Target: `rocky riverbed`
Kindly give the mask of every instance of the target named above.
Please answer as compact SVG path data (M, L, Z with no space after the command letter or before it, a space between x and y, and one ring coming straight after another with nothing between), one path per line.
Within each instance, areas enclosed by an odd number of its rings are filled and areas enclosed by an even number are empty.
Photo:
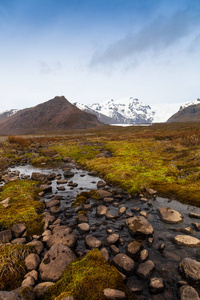
M192 206L181 204L177 201L161 198L151 189L147 190L147 198L142 195L137 198L133 198L118 187L110 186L95 173L80 169L75 162L69 160L62 167L53 169L43 168L35 168L29 165L12 168L6 172L2 178L4 182L19 178L28 178L42 181L40 197L45 204L45 222L44 231L41 236L35 236L31 239L25 235L26 227L22 224L17 224L10 230L0 231L0 241L16 244L31 244L35 246L37 253L30 254L26 259L26 266L29 272L25 277L22 286L30 286L34 288L30 299L39 299L45 288L58 280L66 267L77 257L83 257L90 249L99 248L106 260L115 265L123 275L126 284L139 299L199 299L200 289L198 283L200 279L200 220L200 209ZM86 201L79 206L72 205L80 192L88 192ZM0 299L21 299L16 292L0 292ZM117 298L111 293L119 293L116 291L105 291L105 299L126 299L121 293ZM88 193L92 190L96 190L95 197ZM9 205L8 202L1 205Z

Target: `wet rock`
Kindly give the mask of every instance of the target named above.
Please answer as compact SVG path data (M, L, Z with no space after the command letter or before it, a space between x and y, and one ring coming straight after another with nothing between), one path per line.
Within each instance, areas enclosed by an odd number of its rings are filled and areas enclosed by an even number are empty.
M96 210L96 215L99 216L104 216L106 213L108 209L107 207L103 205L99 205Z
M165 287L164 284L164 282L162 278L159 278L155 277L150 279L149 288L151 292L151 293L155 294L163 292Z
M44 219L45 225L44 226L44 230L46 230L50 224L52 224L55 220L55 216L50 215L49 212L44 212L43 215L44 215Z
M42 242L40 241L32 240L34 241L32 241L28 243L27 244L27 245L31 245L35 247L37 254L41 254L43 252L44 248L44 246Z
M84 214L80 213L82 214L78 214L76 218L76 221L79 223L87 223L88 221L88 217Z
M55 244L62 244L72 248L75 246L77 239L76 235L74 233L71 228L64 226L58 226L53 229L53 234L47 237L46 242L46 243L49 248L53 246Z
M74 253L68 246L61 244L54 244L50 249L50 250L45 253L44 258L41 263L39 267L39 269L40 275L43 281L49 281L56 282L61 276L64 269L66 269L69 264L76 259L76 257Z
M194 230L190 227L183 227L185 228L181 228L181 232L187 234L194 234Z
M60 206L54 206L50 207L50 209L51 213L56 214L60 212L61 210Z
M152 225L142 216L137 216L129 218L126 221L126 225L129 229L132 234L135 235L139 234L147 236L150 235L152 235L154 231Z
M52 186L47 184L42 184L41 186L40 184L40 189L45 193L52 192Z
M120 253L119 249L114 245L112 245L110 246L111 252L114 254L112 255L116 255Z
M105 215L106 219L111 219L112 220L117 218L119 216L114 215L110 213L109 209L108 209Z
M57 180L57 182L58 186L60 184L66 184L68 181L65 179L61 179Z
M168 207L160 207L158 210L158 212L160 216L161 220L169 224L175 224L180 223L182 222L184 217L183 216L182 214L177 211L174 210Z
M192 224L197 231L200 231L200 223L194 222Z
M111 197L112 195L113 194L109 191L105 190L98 190L95 192L97 192L100 198L102 198Z
M106 183L103 181L98 181L97 186L97 188L101 188L106 186Z
M107 203L111 203L115 201L114 200L113 198L105 197L103 200L103 202Z
M42 298L42 297L47 289L52 285L55 283L51 282L42 282L35 286L33 291L34 291L35 298L38 299Z
M144 211L140 211L140 215L146 218L150 217L149 216L149 214L148 213Z
M73 177L74 176L74 172L73 172L70 170L65 170L63 173L64 177Z
M149 200L146 198L140 198L140 201L145 203L146 202Z
M187 235L178 235L176 236L175 236L173 240L174 240L174 242L178 245L185 246L193 248L198 247L200 246L200 240L194 237Z
M33 172L31 176L31 179L34 180L44 182L46 182L47 178L47 175L37 172Z
M82 223L78 224L77 228L82 232L86 232L90 231L90 227L88 223Z
M134 207L130 210L133 212L139 212L141 209L138 207Z
M11 241L12 239L12 234L11 230L3 230L5 231L1 231L0 234L0 243L7 243Z
M127 208L123 206L121 207L120 207L118 211L119 215L122 215L126 212Z
M106 248L102 248L101 251L102 254L106 261L110 260L109 259L109 254Z
M193 259L189 258L184 258L179 265L179 269L181 273L187 280L198 281L200 281L200 262L197 261Z
M96 171L90 171L89 173L88 171L88 175L93 176L98 176L98 172Z
M136 271L137 275L143 279L146 279L150 277L155 267L155 265L153 261L149 260L148 260L143 263L141 263Z
M26 230L26 226L22 223L17 224L13 225L11 229L13 233L14 237L18 238L21 237Z
M119 234L114 234L114 233L110 235L107 237L107 243L110 244L116 244L114 243L118 242L119 238Z
M51 208L51 207L60 205L60 201L55 199L53 199L49 201L45 203L45 204L47 208Z
M129 243L127 247L127 251L128 255L132 256L130 257L135 257L140 251L143 247L142 243L141 243L137 241L132 241L134 242Z
M105 299L116 300L123 300L121 299L125 300L126 298L126 296L124 292L119 290L107 288L105 289L103 290L105 291L103 291Z
M53 172L47 175L47 179L51 181L55 179L56 177L56 173Z
M38 255L34 253L32 253L28 255L25 259L25 263L27 270L31 271L32 270L36 270L40 262L40 259Z
M145 249L141 251L140 256L140 261L143 262L147 260L149 256L149 254L147 250Z
M191 212L189 213L189 217L197 219L200 219L200 214L195 213Z
M118 269L121 272L128 275L133 273L135 266L135 262L128 256L124 254L120 253L113 258L113 263Z
M179 289L180 299L183 300L198 300L200 299L196 290L192 287L188 285L184 285Z
M98 248L101 246L101 241L93 236L89 235L87 237L86 235L85 242L86 246L91 249Z
M65 191L65 186L59 186L56 188L60 191Z

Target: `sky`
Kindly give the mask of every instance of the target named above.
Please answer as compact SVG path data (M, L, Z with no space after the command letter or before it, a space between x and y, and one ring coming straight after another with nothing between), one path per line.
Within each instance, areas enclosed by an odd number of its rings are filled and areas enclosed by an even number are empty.
M114 99L134 97L154 107L178 107L183 103L193 101L200 97L200 0L195 0L0 0L0 111L14 108L19 109L31 107L63 94L70 102L78 102L86 104Z

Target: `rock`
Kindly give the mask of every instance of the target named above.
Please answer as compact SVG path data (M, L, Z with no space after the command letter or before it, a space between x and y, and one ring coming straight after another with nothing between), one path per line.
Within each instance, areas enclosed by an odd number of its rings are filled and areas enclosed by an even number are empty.
M151 188L148 188L147 186L146 191L149 195L154 196L157 194L157 191Z
M4 208L7 208L9 205L10 197L7 197L6 199L0 202L0 204L2 204Z
M183 300L198 300L200 299L196 290L192 287L188 285L184 285L179 289L180 299Z
M2 291L0 291L0 300L25 300L25 299L20 297L18 293L14 292L10 291L12 292Z
M24 276L24 278L26 278L30 276L34 278L35 281L38 281L38 272L35 270L33 270L31 271Z
M88 222L88 218L85 214L81 213L82 214L78 214L76 218L76 221L79 223L87 223Z
M123 206L121 207L120 207L118 211L119 215L122 215L126 212L127 208Z
M47 178L47 175L37 172L33 172L31 176L31 179L34 180L44 182L46 182Z
M139 199L141 200L140 201L145 203L149 200L148 199L143 197Z
M173 239L176 244L178 245L185 246L193 248L198 247L200 246L200 240L194 237L192 237L188 235L176 235Z
M5 231L1 231L0 234L0 243L7 243L11 241L12 239L12 234L11 230L3 230Z
M102 254L106 261L110 260L109 259L109 254L106 248L102 248L101 251Z
M110 244L114 244L119 241L119 234L114 234L114 233L110 235L107 237L107 243Z
M113 220L111 219L116 219L118 216L111 214L109 209L108 209L105 215L106 219Z
M198 232L199 230L200 232L200 223L194 222L192 224Z
M109 191L105 190L96 190L96 191L98 194L100 198L111 197L112 195L113 194Z
M49 208L53 207L54 206L60 205L60 201L55 199L53 199L45 203L46 207Z
M181 232L187 234L194 234L194 230L190 227L183 227L185 228L181 228Z
M155 267L155 265L152 260L148 260L145 262L140 264L137 270L136 269L136 273L139 274L137 275L143 279L146 279L150 277Z
M103 181L98 181L97 186L97 188L101 188L106 186L106 183Z
M149 288L151 292L151 293L155 294L163 292L164 288L165 288L163 279L161 278L159 278L155 277L150 279Z
M65 186L59 186L58 185L57 190L61 191L65 191Z
M127 247L127 251L128 253L131 257L135 257L140 251L143 247L142 243L141 243L137 241L132 241L134 242L129 243Z
M23 238L17 238L12 240L11 243L14 244L23 245L21 244L26 244L26 238L25 237Z
M181 273L187 280L196 281L200 281L200 262L197 261L193 259L189 258L185 258L180 262L179 267L179 269Z
M200 214L195 213L191 212L190 214L189 212L189 217L197 219L200 219Z
M147 260L149 256L149 254L147 250L145 249L141 251L140 256L140 261L143 262Z
M40 189L45 193L52 192L52 186L47 184L42 184L41 186L40 184Z
M114 202L114 198L105 197L103 200L103 202L107 203L111 203Z
M89 235L87 237L86 235L85 242L86 246L91 249L98 248L101 246L101 241L93 236Z
M76 257L74 253L68 246L61 244L54 244L50 249L50 250L45 253L44 258L41 263L39 267L40 276L43 281L49 281L56 282L61 276L64 269L66 269L69 264L76 259Z
M11 229L13 233L14 237L18 238L21 237L26 230L26 226L22 223L17 224L13 225Z
M98 172L96 171L90 171L89 173L88 171L88 175L93 176L98 176Z
M42 282L35 286L33 291L34 291L35 298L38 299L42 298L42 297L45 292L49 287L49 286L53 285L53 282Z
M96 210L96 215L99 216L104 216L106 213L108 209L107 207L103 205L99 205Z
M130 210L133 212L139 212L141 209L138 207L134 207Z
M149 216L149 214L148 213L144 211L140 211L140 215L146 218L150 217Z
M28 286L26 285L30 286L34 286L35 285L35 281L33 277L31 276L29 276L23 280L21 286Z
M55 244L62 244L72 248L75 246L77 239L76 235L74 233L71 228L64 226L58 226L53 229L53 234L47 237L46 241L47 245L49 248L53 246Z
M40 241L34 240L26 244L29 245L33 245L35 247L37 254L41 254L43 252L44 248L44 246L42 242Z
M133 235L135 235L139 234L147 236L148 235L152 235L154 231L152 225L148 222L146 218L142 216L137 216L129 218L126 221L126 225L129 229Z
M103 291L105 299L116 300L123 300L121 299L125 300L126 298L126 296L124 292L119 290L107 288L105 289L103 290L105 291Z
M53 172L47 175L47 179L51 181L55 179L56 177L56 173Z
M88 223L81 223L80 224L79 223L77 227L80 231L84 232L86 232L90 231L90 227Z
M25 259L25 263L27 270L31 271L32 270L36 270L40 262L40 259L38 255L34 253L32 253L28 255Z
M183 216L183 215L176 211L168 207L160 207L158 210L161 220L165 222L166 223L170 224L174 224L181 223L182 222L184 217Z
M112 245L110 246L111 252L114 254L112 255L116 255L120 253L119 249L114 245Z
M68 181L65 179L59 179L61 180L57 180L57 184L59 185L60 184L66 184Z
M74 176L74 172L73 172L70 170L65 170L63 173L64 177L73 177Z
M50 208L50 212L56 214L60 212L61 210L60 206L53 206Z
M133 273L135 266L135 262L128 256L124 254L120 253L113 258L113 264L117 267L119 271L125 274L129 275Z
M69 157L63 157L63 161L66 162L71 162L71 158Z

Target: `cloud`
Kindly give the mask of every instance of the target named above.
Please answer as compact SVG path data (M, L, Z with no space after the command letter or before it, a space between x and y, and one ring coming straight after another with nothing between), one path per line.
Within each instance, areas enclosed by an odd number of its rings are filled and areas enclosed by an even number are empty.
M60 62L58 61L52 63L48 63L44 61L40 61L39 63L40 73L43 74L55 73L61 70L62 68L62 66Z
M136 33L129 34L113 43L109 45L104 51L100 52L95 52L92 57L90 61L89 66L91 68L110 66L117 65L122 62L126 61L128 59L129 64L135 61L141 61L144 55L153 54L157 55L162 52L168 48L176 45L184 38L189 36L195 26L199 26L199 22L197 18L197 12L190 10L187 9L181 10L175 13L169 17L164 16L160 16L153 20L149 24L145 23Z

